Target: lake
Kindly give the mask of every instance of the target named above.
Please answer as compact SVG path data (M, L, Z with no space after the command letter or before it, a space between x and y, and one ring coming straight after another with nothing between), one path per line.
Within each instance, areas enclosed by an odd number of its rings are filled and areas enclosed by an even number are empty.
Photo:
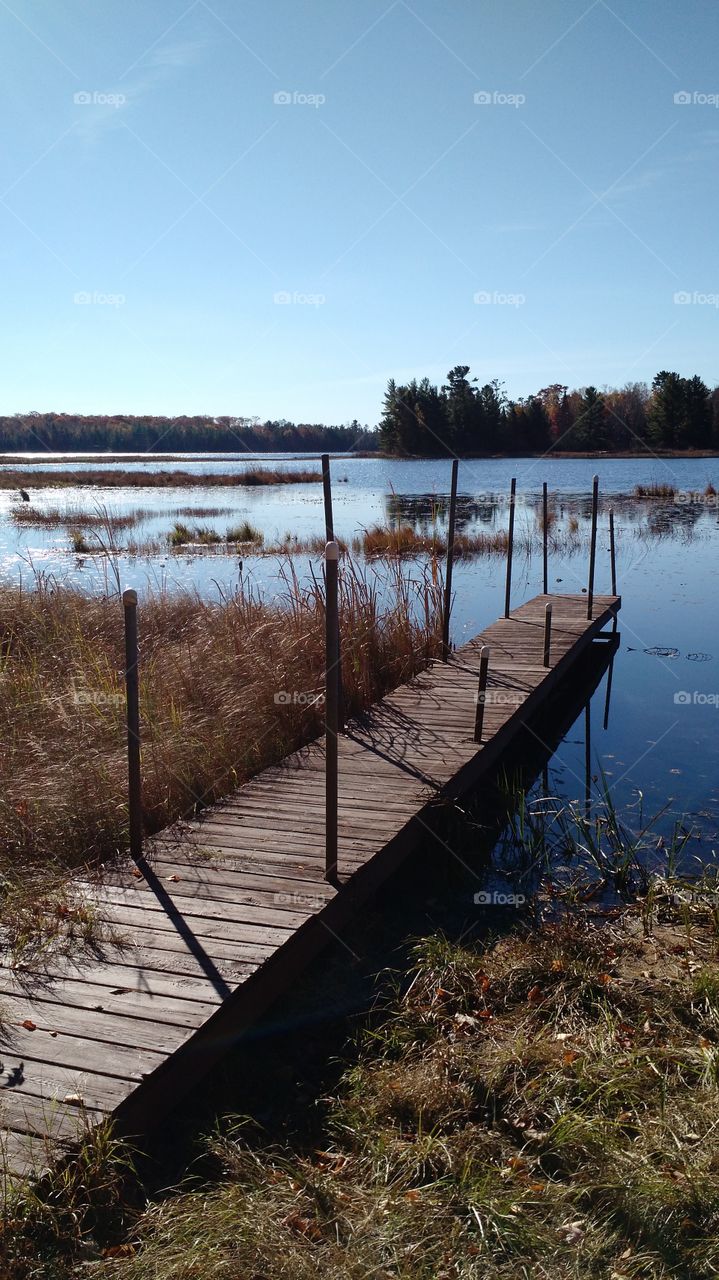
M506 528L510 478L518 478L517 537L536 531L542 481L547 481L559 529L574 521L577 539L550 560L549 590L575 592L586 586L587 574L586 536L593 473L599 474L602 497L596 591L609 590L607 507L611 502L616 512L621 645L615 661L608 728L603 730L605 681L592 699L592 768L598 780L604 771L625 820L638 823L640 797L645 817L667 806L656 832L668 834L676 817L683 817L694 833L685 855L708 860L716 843L719 820L719 571L719 512L714 499L697 502L631 499L637 483L671 484L682 494L719 486L719 459L545 459L462 461L459 470L459 527L471 531ZM179 512L203 511L196 521L221 531L245 517L262 530L266 540L323 535L324 523L321 486L311 484L235 490L201 485L190 489L31 490L33 507L111 511L123 516L140 508L146 513L131 536L163 543ZM436 460L414 461L334 456L332 462L335 533L344 540L375 524L406 522L421 530L446 524L450 463ZM234 553L179 554L164 549L150 555L116 556L123 586L191 586L208 595L237 588L240 579L266 593L281 591L281 562L272 557ZM31 581L35 569L91 589L104 589L107 567L98 557L73 555L66 528L17 528L10 517L18 496L0 490L0 566L5 579ZM505 560L494 556L456 564L452 638L458 646L503 612ZM116 461L126 469L146 471L170 466L202 475L257 465L315 469L306 455L190 455L170 463L157 454L139 462ZM551 759L550 790L569 799L582 795L584 783L584 720L582 716ZM516 606L542 589L541 555L520 550L515 558L512 602ZM24 455L14 465L40 464L79 475L90 467L113 465L106 454L89 463L67 456ZM298 573L308 574L318 557L297 556ZM367 569L381 577L381 564Z

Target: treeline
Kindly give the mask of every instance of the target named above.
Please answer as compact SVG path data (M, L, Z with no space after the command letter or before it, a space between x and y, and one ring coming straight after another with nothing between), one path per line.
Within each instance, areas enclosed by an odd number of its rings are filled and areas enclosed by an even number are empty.
M553 384L524 399L510 400L497 379L480 387L476 378L469 378L470 367L460 365L449 371L446 384L438 389L427 378L400 386L389 380L379 430L380 449L398 455L442 456L449 452L456 454L522 454L553 450L565 452L621 452L641 449L684 450L719 449L719 388L709 389L699 376L688 378L664 370L656 375L650 388L646 383L632 382L619 389L589 387L570 391L566 385Z
M326 426L315 424L297 424L284 420L260 422L255 419L234 417L102 415L79 416L72 414L33 412L0 417L0 452L39 450L89 452L101 451L178 453L183 452L267 452L282 451L313 452L376 448L376 433L354 421L350 425Z

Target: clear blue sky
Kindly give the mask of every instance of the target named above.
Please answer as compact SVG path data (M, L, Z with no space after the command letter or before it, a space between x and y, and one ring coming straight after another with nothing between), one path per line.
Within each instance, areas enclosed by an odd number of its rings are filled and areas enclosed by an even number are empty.
M577 0L377 0L302 2L295 0L121 0L0 0L2 159L0 186L1 269L0 410L243 414L311 421L377 421L385 380L427 374L440 383L453 363L469 363L482 382L496 375L516 397L553 382L620 384L669 368L719 382L719 267L717 255L719 96L719 6L706 0Z

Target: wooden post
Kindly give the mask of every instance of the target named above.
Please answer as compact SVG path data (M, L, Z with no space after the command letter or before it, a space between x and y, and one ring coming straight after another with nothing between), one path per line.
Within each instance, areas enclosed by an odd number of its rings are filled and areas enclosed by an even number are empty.
M321 459L324 505L326 533L326 543L334 541L333 517L331 484L329 455L325 453L321 455Z
M596 550L598 503L599 478L596 474L593 478L591 532L588 595L587 618L592 619Z
M326 807L326 835L325 878L331 882L336 880L338 867L338 741L339 719L339 646L338 605L338 547L334 541L328 541L325 551L326 608L325 613L325 646L326 650L325 695Z
M547 482L543 482L543 583L543 593L548 595L548 499Z
M479 679L476 709L474 739L475 743L481 743L482 735L488 671L490 648L485 645L480 652L480 658Z
M609 514L610 555L611 573L611 591L613 596L617 595L616 565L615 542L614 515L613 509L610 509Z
M130 853L136 862L142 858L143 839L140 740L139 687L138 658L137 592L131 588L123 592L125 644L125 668L128 768L128 798Z
M450 626L451 601L455 530L458 469L458 459L453 459L452 466L447 541L447 548L443 619L442 650L442 660L446 662L451 651L449 638Z
M510 609L512 568L516 489L516 478L512 478L511 483L509 511L508 545L507 556L506 590L505 593L505 618L509 617Z
M547 603L545 607L544 635L543 648L543 663L544 667L549 667L550 663L551 630L552 616L552 603Z

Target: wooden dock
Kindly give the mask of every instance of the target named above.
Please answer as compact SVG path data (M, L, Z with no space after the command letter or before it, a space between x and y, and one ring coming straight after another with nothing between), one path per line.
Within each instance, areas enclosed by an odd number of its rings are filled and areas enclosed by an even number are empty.
M339 739L339 882L333 886L325 881L325 739L319 739L258 776L199 820L177 825L154 840L140 871L131 863L87 887L110 933L101 956L59 960L47 972L0 969L0 1110L6 1166L19 1177L40 1169L76 1138L79 1128L113 1115L126 1133L142 1134L166 1113L253 1020L295 981L299 969L341 932L360 905L425 837L437 801L466 793L501 758L523 725L567 676L580 653L618 615L619 596L595 596L592 621L587 621L587 595L539 595L375 706L363 720L350 722ZM473 740L481 646L491 646L482 743ZM550 665L542 665L545 604L553 608Z

